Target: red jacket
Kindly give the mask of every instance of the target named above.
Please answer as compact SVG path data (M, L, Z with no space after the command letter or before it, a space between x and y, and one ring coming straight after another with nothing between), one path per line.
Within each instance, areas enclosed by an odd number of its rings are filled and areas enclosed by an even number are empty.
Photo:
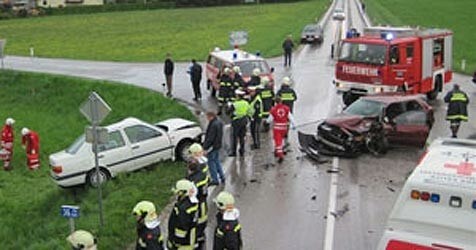
M289 120L290 110L288 106L284 104L280 103L282 104L277 104L271 109L270 113L273 118L274 124L273 128L279 130L287 130L287 128Z
M1 132L1 141L4 143L12 142L13 144L14 139L14 135L12 126L8 125L4 125Z
M30 131L30 132L22 137L22 145L25 145L27 154L38 154L39 152L39 137L37 133L33 131Z

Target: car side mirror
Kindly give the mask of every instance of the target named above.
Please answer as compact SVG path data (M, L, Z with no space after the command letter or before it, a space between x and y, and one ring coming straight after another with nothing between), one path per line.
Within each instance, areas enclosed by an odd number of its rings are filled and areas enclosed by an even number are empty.
M273 68L272 66L270 70L271 72L272 74L275 70L274 66Z

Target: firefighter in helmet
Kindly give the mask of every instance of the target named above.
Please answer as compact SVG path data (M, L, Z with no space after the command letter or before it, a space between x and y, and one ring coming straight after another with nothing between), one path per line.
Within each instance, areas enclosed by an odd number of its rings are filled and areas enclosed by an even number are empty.
M14 131L13 126L14 122L16 121L12 118L7 118L1 132L0 151L0 157L4 162L4 170L10 170L11 168L11 162L13 154Z
M262 89L259 92L263 105L263 113L262 117L263 119L267 119L270 113L269 113L274 104L275 92L274 94L273 86L268 77L264 76L261 81L261 85ZM269 128L268 124L265 123L263 127L264 127L264 131L266 132L270 129Z
M295 92L291 87L291 79L288 77L284 77L282 81L282 84L280 89L278 90L277 95L282 100L283 104L288 106L290 110L291 114L293 111L294 102L297 100L297 96Z
M457 134L461 123L461 121L468 121L467 106L469 102L469 99L465 92L463 92L458 84L454 84L453 88L454 89L447 93L444 99L445 102L448 103L447 115L446 119L450 121L450 127L452 134L452 138L457 138Z
M24 149L25 147L27 159L27 165L30 170L34 170L38 168L39 168L40 164L39 145L39 136L36 132L31 130L27 128L23 128L21 131L22 135L22 145Z
M234 66L233 69L233 84L234 90L238 89L243 90L245 90L246 86L245 82L242 77L241 72L241 70L239 66Z
M197 159L191 158L187 164L188 173L186 179L194 183L197 189L198 209L197 229L196 231L197 243L198 245L196 249L200 250L205 249L206 244L205 231L207 223L208 218L207 211L208 213L207 201L208 193L207 191L210 180L208 173L205 173L201 170L203 169L201 165Z
M260 78L261 70L258 68L254 68L256 69L253 69L252 75L250 79L247 84L248 88L250 86L257 86L261 84L261 76Z
M253 139L252 149L259 149L260 147L260 127L262 120L263 114L264 116L263 102L260 95L259 96L257 87L254 86L249 88L250 97L251 97L250 101L251 113L250 131Z
M208 160L206 156L205 157L205 152L202 146L198 143L193 143L189 148L189 152L192 158L198 161L199 164L201 169L204 174L208 175L208 169L209 171L208 164Z
M219 105L219 110L218 115L220 115L222 111L223 106L227 103L232 100L233 96L233 81L230 75L231 71L229 67L225 67L220 78L218 97Z
M174 191L176 196L176 201L170 215L168 223L168 233L167 248L170 250L191 250L195 248L196 242L196 230L198 213L198 208L197 189L191 181L184 179L177 181Z
M97 242L95 238L90 232L83 230L77 230L71 234L66 238L67 240L71 245L73 250L96 250L97 248Z
M231 151L229 155L231 157L235 157L236 155L238 141L240 144L240 148L239 150L240 156L244 156L245 150L245 143L246 129L249 117L251 113L251 109L249 104L244 98L245 92L240 90L236 90L236 94L237 98L229 108L232 115L232 140Z
M163 237L161 233L160 226L160 222L157 215L155 206L152 202L148 201L141 201L136 204L132 211L132 215L136 216L137 226L137 231L138 237L136 243L136 250L164 250Z
M214 241L213 248L215 250L238 250L242 249L241 226L238 220L239 218L239 211L234 205L235 201L233 195L225 191L221 191L218 195L214 201L218 209L216 216L217 225L215 229Z

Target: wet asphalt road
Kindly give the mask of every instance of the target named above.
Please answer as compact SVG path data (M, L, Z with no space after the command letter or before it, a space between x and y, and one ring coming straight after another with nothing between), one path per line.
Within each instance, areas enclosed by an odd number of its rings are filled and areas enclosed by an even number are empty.
M291 133L291 146L283 164L274 164L271 134L263 135L260 151L248 151L244 158L225 158L227 182L225 187L220 186L212 190L211 198L224 189L234 193L240 210L243 229L244 249L268 250L281 249L324 249L349 250L365 250L374 249L381 235L388 215L405 181L406 176L410 173L423 150L400 147L392 149L387 155L377 158L366 154L354 160L340 159L333 166L339 170L338 174L328 174L333 159L329 157L329 163L316 164L300 156L295 133ZM294 116L297 124L311 124L299 127L302 132L315 133L316 121L334 115L342 109L341 97L336 93L331 83L334 75L334 63L330 58L330 48L341 27L355 27L361 32L365 23L359 14L357 0L337 0L335 4L347 11L347 20L343 23L330 20L325 27L325 38L322 45L303 45L294 55L292 68L282 68L282 58L269 59L270 65L276 68L275 76L278 81L284 76L291 76L295 82L294 87L298 95ZM163 92L160 83L164 82L161 64L147 63L110 63L15 57L6 57L6 68L71 75L99 79L114 80ZM174 95L191 103L192 95L191 86L186 71L188 63L176 63ZM441 96L431 103L435 110L436 122L430 135L430 139L449 134L448 124L444 119L446 109ZM476 101L476 89L467 76L455 75L454 82L460 83L471 99ZM473 136L476 125L467 123L461 128L460 137ZM216 105L214 98L207 98L195 104L205 109L212 108ZM214 223L214 206L210 204L210 229ZM470 106L470 117L476 117L474 101ZM211 236L207 244L211 250ZM444 92L452 87L447 85Z

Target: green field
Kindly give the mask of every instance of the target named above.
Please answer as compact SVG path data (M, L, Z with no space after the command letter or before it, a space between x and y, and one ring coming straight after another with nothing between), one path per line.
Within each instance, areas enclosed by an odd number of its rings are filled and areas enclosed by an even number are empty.
M302 28L306 23L313 22L325 9L329 2L328 0L308 0L304 2L280 4L269 4L241 6L140 11L105 13L85 15L53 16L49 17L8 20L0 22L0 38L7 38L6 54L15 55L29 55L30 46L34 47L36 56L49 57L111 61L162 61L165 57L166 52L171 52L176 60L188 61L192 58L204 60L209 51L215 47L228 48L229 44L228 40L229 32L235 30L246 30L249 34L249 44L244 48L252 52L260 50L264 56L269 57L281 54L281 43L288 33L294 34L297 42Z
M171 196L170 191L176 180L183 177L184 169L183 164L168 162L160 164L156 167L130 174L125 174L107 183L104 188L105 228L98 229L98 217L97 194L95 189L81 188L74 194L73 189L65 190L57 187L49 177L48 154L64 149L72 143L75 138L82 134L87 121L79 112L78 107L87 97L92 90L97 91L113 109L103 124L108 124L122 119L128 116L134 116L150 122L172 117L181 117L189 119L195 119L188 109L155 92L130 86L68 77L5 71L0 71L0 118L2 125L5 118L10 116L16 119L13 170L8 173L0 169L0 237L2 244L1 249L69 249L65 238L69 232L68 221L60 216L60 204L75 204L81 207L82 217L77 220L77 228L89 230L99 237L101 249L120 249L134 241L135 235L135 221L130 212L137 201L148 199L162 207L167 204ZM21 140L20 130L24 126L39 132L41 146L41 168L37 171L27 171L25 153L20 146Z
M474 26L474 10L476 10L476 1L472 0L459 0L455 1L441 0L420 0L416 1L412 0L366 0L367 10L374 24L408 25L425 27L446 28L451 29L454 33L454 62L453 70L461 72L461 60L466 59L466 68L465 73L472 73L476 68L476 51L472 44L476 39L476 26Z

